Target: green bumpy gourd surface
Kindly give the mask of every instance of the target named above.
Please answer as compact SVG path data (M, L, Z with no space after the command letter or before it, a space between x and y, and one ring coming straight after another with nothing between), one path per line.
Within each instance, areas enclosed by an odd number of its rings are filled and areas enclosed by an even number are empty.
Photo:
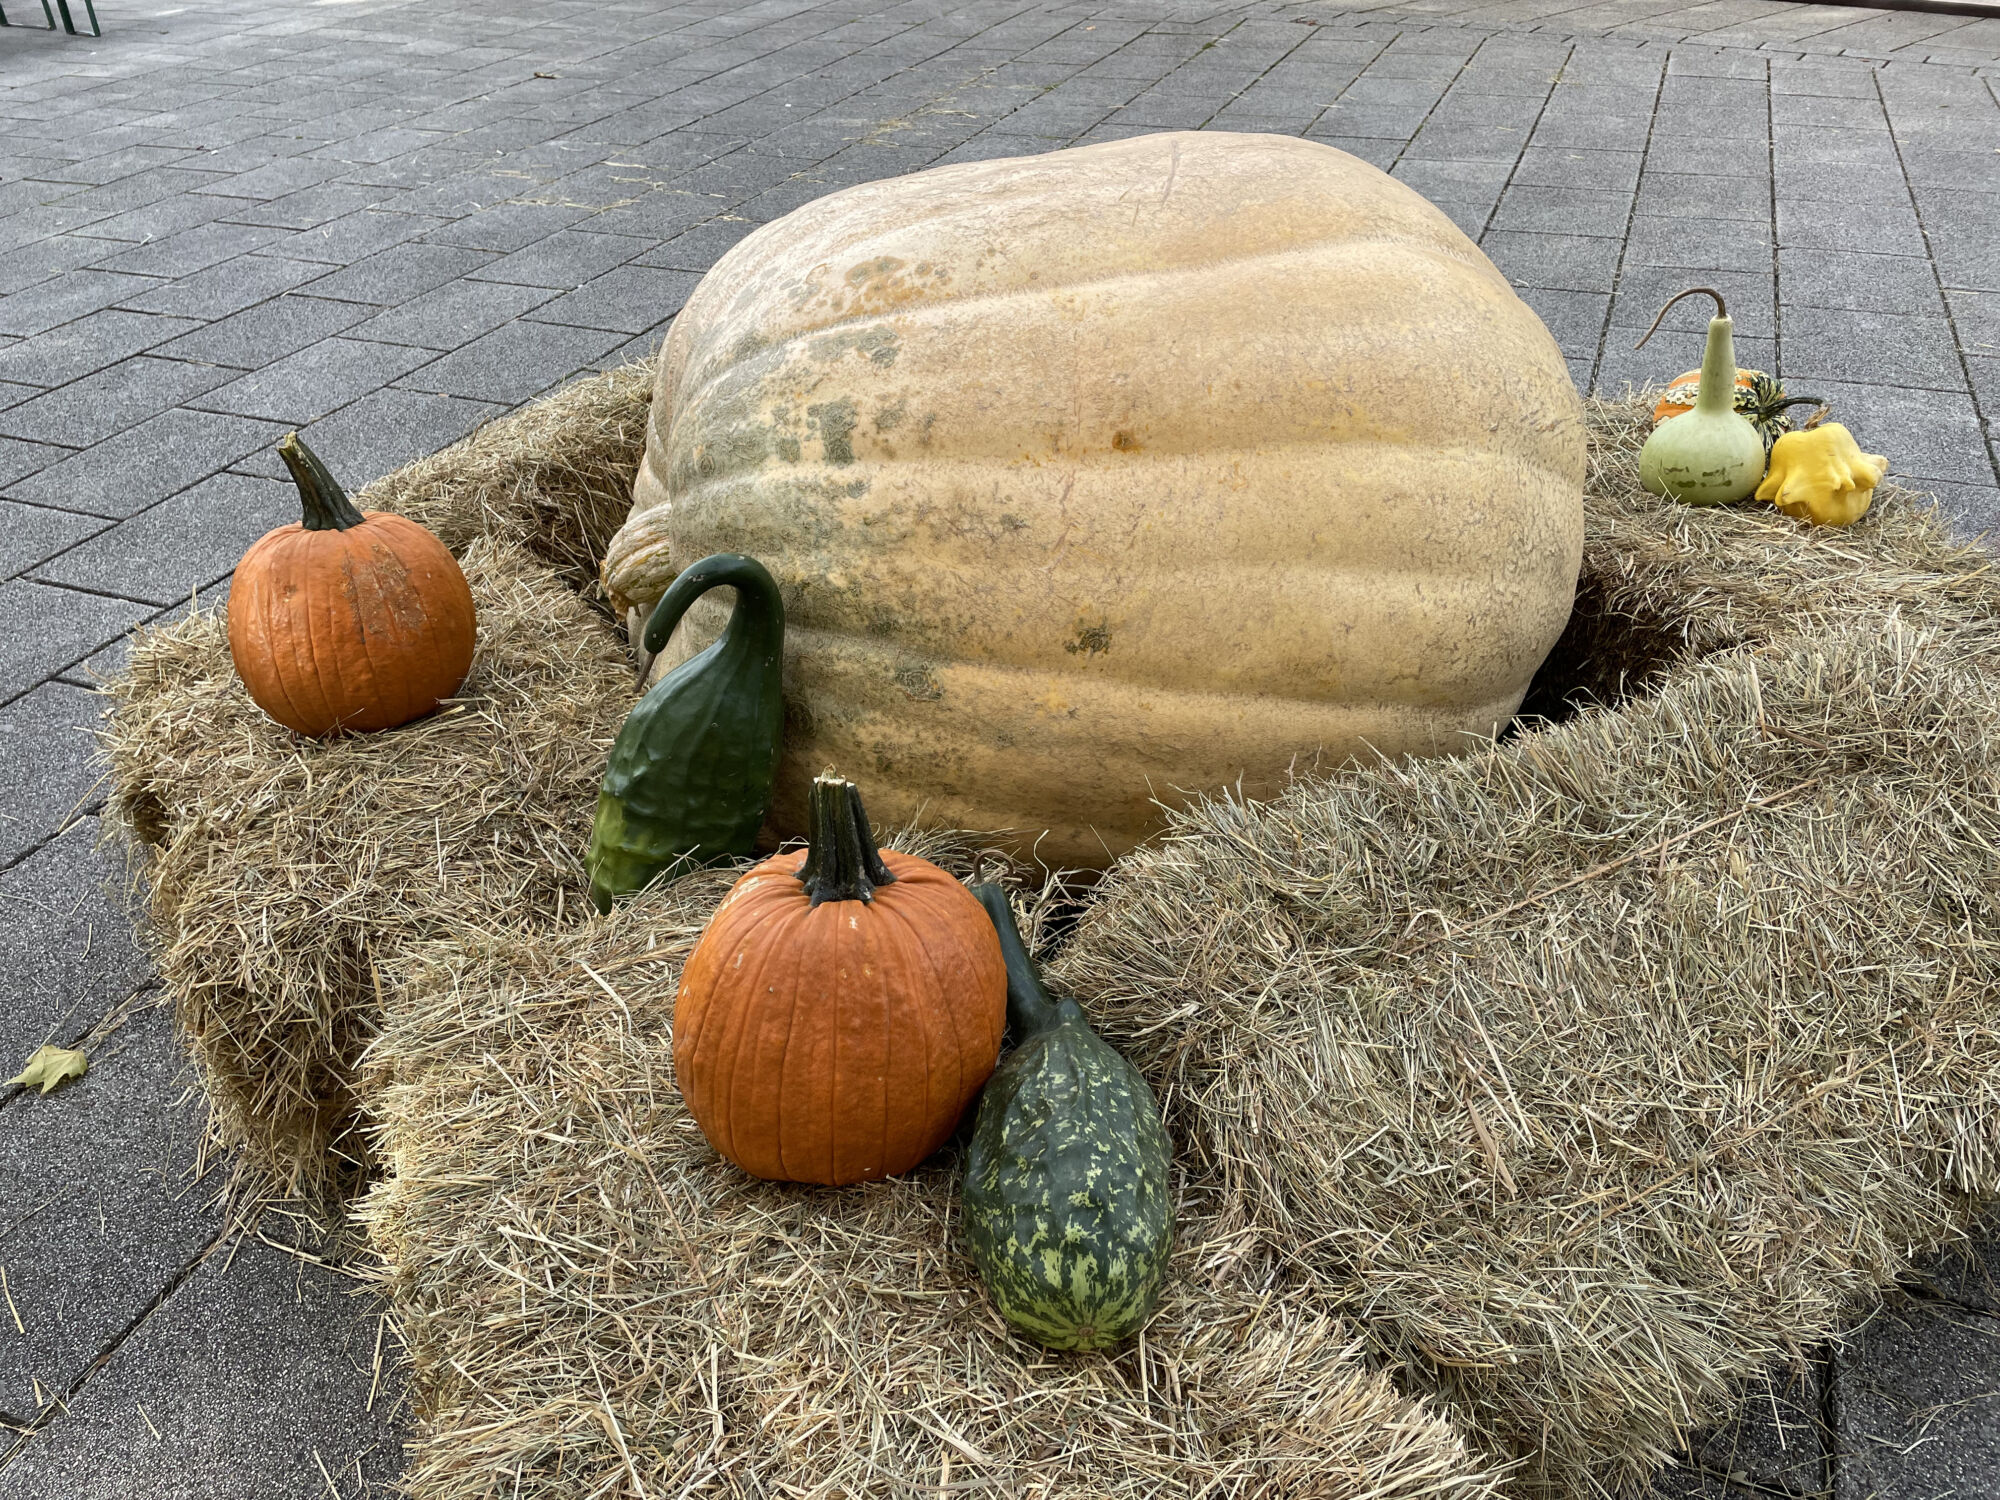
M1171 1242L1169 1148L1153 1095L1138 1071L1091 1030L1074 1001L1063 1001L1061 1023L1032 1037L1002 1062L984 1088L967 1160L964 1196L968 1245L994 1302L1013 1325L1053 1348L1098 1348L1114 1343L1142 1325L1157 1300Z
M612 898L640 889L662 870L683 858L697 863L751 852L768 804L782 722L782 702L777 692L726 655L720 641L664 679L635 706L616 738L600 798L587 862L594 900L604 909Z

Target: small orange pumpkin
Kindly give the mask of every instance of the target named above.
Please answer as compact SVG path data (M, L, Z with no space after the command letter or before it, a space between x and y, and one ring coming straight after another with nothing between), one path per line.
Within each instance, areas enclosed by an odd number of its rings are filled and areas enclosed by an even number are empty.
M837 1185L880 1178L913 1169L945 1142L995 1066L1006 1017L1006 970L993 922L964 885L928 860L897 852L878 853L854 784L823 776L811 788L811 847L767 859L743 876L723 899L683 969L673 1025L673 1057L679 1088L700 1129L722 1156L758 1178Z
M231 658L253 701L280 724L314 738L334 730L386 730L424 715L457 690L470 668L476 628L474 603L463 573L441 541L418 523L388 512L361 512L295 432L282 438L278 448L301 492L303 521L275 528L252 545L235 569L227 611Z
M1670 382L1660 400L1656 403L1653 415L1656 424L1692 409L1699 389L1701 371L1697 369L1686 372ZM1738 367L1735 386L1739 392L1754 393L1758 379L1769 379L1762 372ZM1734 403L1737 409L1743 409L1745 397L1739 393Z

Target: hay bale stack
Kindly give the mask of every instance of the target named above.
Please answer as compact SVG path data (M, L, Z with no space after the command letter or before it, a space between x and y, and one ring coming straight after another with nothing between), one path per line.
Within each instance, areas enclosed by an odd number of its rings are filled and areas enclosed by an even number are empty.
M113 701L101 737L111 772L110 812L139 845L154 952L208 1097L212 1134L257 1176L311 1200L343 1196L366 1178L366 1142L356 1135L352 1074L404 942L509 919L556 920L582 897L581 857L608 747L635 694L622 634L584 600L595 587L597 557L626 512L650 406L651 366L639 364L584 380L358 492L359 505L408 515L433 529L462 561L480 619L474 664L457 700L441 715L384 734L307 744L271 721L247 699L230 661L223 614L201 612L134 636L127 669L105 686Z
M2000 587L1984 554L1958 549L1903 495L1848 534L1809 531L1765 510L1688 511L1645 500L1602 464L1586 579L1597 602L1571 640L1606 698L1637 677L1651 690L1461 759L1373 767L1303 783L1269 805L1202 802L1116 868L1054 968L1168 1093L1178 1131L1246 1206L1262 1241L1357 1323L1410 1389L1436 1393L1495 1456L1522 1459L1521 1492L1568 1496L1637 1490L1691 1427L1726 1413L1746 1379L1821 1340L1917 1251L1958 1234L1976 1198L2000 1192L2000 956L1992 937L2000 879ZM1648 658L1619 621L1685 654Z
M484 937L430 950L400 990L365 1077L388 1171L362 1209L416 1367L423 1422L404 1483L425 1500L567 1500L588 1495L1008 1493L1015 1483L1048 1500L1234 1493L1332 1500L1483 1500L1498 1493L1494 1467L1473 1459L1454 1430L1355 1358L1353 1331L1282 1274L1211 1181L1183 1180L1173 1289L1144 1340L1111 1356L1056 1356L1011 1336L980 1290L958 1235L955 1150L902 1179L837 1190L759 1183L721 1162L701 1137L672 1083L670 1031L678 969L734 871L690 877L582 930Z
M700 1146L672 1088L666 1040L676 969L723 876L694 875L607 921L584 911L581 859L606 749L635 693L621 632L584 597L640 448L638 381L589 381L371 490L461 547L482 613L481 657L453 711L381 736L302 745L257 713L231 674L219 618L198 615L138 642L109 726L114 814L145 841L161 966L226 1138L297 1189L339 1192L386 1166L364 1210L414 1353L424 1426L410 1486L426 1500L677 1490L698 1477L723 1494L1015 1482L1051 1495L1226 1491L1476 1500L1518 1459L1518 1490L1570 1497L1630 1487L1764 1364L1811 1343L2000 1185L1993 892L2000 887L2000 800L1993 760L2000 583L1903 493L1848 532L1815 532L1759 507L1695 512L1641 495L1633 471L1643 408L1598 408L1579 610L1531 699L1544 721L1457 759L1348 770L1256 807L1201 802L1113 872L1057 963L1166 1098L1179 1150L1182 1239L1164 1312L1143 1343L1108 1359L1041 1358L1005 1337L956 1251L949 1161L897 1183L831 1192L749 1184ZM1400 1396L1352 1355L1357 1338L1403 1383Z

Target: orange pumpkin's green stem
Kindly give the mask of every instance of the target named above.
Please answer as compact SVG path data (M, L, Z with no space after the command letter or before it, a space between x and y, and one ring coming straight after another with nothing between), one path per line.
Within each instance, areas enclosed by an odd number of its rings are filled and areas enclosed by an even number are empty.
M303 506L302 531L346 530L364 524L365 516L353 505L342 486L294 430L286 434L278 443L278 451L299 488Z
M896 879L881 859L855 784L837 776L817 777L810 792L811 837L807 859L798 872L813 908L828 900L857 900L870 903L875 889Z

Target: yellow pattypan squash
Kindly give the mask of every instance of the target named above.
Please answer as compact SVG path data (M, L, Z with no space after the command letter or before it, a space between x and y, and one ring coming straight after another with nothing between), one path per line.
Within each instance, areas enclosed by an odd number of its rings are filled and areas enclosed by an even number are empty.
M1784 514L1823 525L1846 526L1859 519L1869 508L1874 487L1880 482L1889 464L1884 456L1864 454L1843 424L1828 422L1816 427L1780 435L1771 450L1767 475L1756 490L1756 499L1773 501Z

